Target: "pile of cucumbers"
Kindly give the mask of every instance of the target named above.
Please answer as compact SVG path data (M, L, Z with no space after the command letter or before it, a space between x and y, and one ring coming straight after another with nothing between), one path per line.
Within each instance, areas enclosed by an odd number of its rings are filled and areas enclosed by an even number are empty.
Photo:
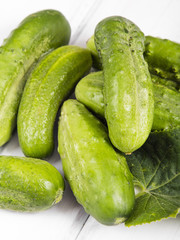
M54 138L53 133L55 120L59 109L61 107L58 130L58 149L62 162L64 174L78 202L84 207L85 211L105 225L114 225L125 221L131 214L135 201L133 178L126 161L126 154L132 154L144 144L151 131L155 131L177 127L180 123L180 96L179 92L180 72L180 45L171 41L148 36L146 37L136 25L128 19L118 16L109 17L101 21L96 27L94 35L88 40L86 49L76 46L68 45L71 33L71 29L67 20L60 12L53 10L45 10L33 14L24 19L17 28L13 31L0 48L0 147L9 141L17 123L17 128L19 143L25 157L0 156L0 208L19 211L37 211L46 209L59 202L62 198L65 186L63 178L57 169L43 159L51 155L54 149ZM66 99L72 94L75 88L76 99ZM88 74L93 66L96 72Z

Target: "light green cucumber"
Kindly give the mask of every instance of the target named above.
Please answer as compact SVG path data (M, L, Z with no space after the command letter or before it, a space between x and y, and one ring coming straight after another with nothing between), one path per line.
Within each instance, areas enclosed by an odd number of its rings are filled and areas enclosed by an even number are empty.
M62 197L64 189L64 181L61 175L56 168L47 162L42 160L22 157L0 156L0 208L5 209L19 211L26 211L30 212L43 210L49 208L60 201Z
M113 16L103 20L96 26L95 33L95 44L102 61L104 80L104 91L105 113L105 117L107 122L110 138L113 145L121 151L126 153L130 153L136 150L143 145L150 133L153 121L153 111L154 107L153 88L151 79L147 64L144 59L143 55L144 49L144 35L136 25L127 19L117 16Z
M53 129L57 112L61 103L71 92L81 77L90 70L92 63L91 55L89 50L74 46L63 46L53 51L41 59L29 76L24 90L19 109L18 116L18 132L19 142L23 152L26 156L38 158L44 158L51 154L54 148Z
M180 44L174 42L167 39L163 39L150 36L146 36L146 46L144 56L145 54L145 59L147 62L149 66L150 72L151 72L160 76L164 78L171 79L179 83L180 83Z
M152 130L159 130L166 129L179 126L180 124L180 93L176 90L177 86L176 82L171 81L167 81L155 75L151 74L151 78L153 83L154 99L154 117L153 121ZM104 117L104 107L105 109L104 103L103 88L104 82L103 75L102 71L89 74L80 81L76 86L75 93L77 100L84 104L86 106L92 111L100 117Z
M58 133L58 148L62 161L64 173L77 200L84 208L86 212L92 215L98 221L103 224L110 225L114 225L125 221L132 211L134 204L134 189L132 180L132 176L127 165L126 160L122 154L115 151L109 140L107 130L105 126L86 109L84 105L73 99L65 101L61 110Z
M70 26L68 22L60 12L53 10L45 10L30 15L22 21L18 27L13 31L0 48L0 147L10 139L13 130L16 124L16 118L19 104L23 89L27 78L26 74L28 70L40 57L44 53L56 48L69 42L70 34Z

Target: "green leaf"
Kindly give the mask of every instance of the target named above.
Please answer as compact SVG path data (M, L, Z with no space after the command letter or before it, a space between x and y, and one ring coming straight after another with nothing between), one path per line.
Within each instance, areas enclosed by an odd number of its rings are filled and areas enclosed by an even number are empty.
M151 133L148 139L144 145L138 150L131 155L126 156L127 161L131 171L134 177L134 184L140 186L142 190L136 197L136 201L134 209L131 216L126 222L126 226L138 225L139 224L148 223L159 220L169 217L174 217L178 214L178 210L180 207L180 128L167 131L157 132Z

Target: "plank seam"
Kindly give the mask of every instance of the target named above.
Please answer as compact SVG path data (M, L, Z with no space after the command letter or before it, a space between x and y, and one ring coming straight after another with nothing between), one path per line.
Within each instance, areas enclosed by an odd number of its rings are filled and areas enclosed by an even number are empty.
M71 44L74 44L79 37L83 31L88 21L93 15L95 13L95 9L97 9L100 4L102 0L95 0L94 2L87 12L86 16L81 20L81 22L77 28L77 29L73 35L72 37Z
M82 226L79 231L75 239L76 240L78 240L78 238L81 232L84 227L90 216L91 215L88 215Z

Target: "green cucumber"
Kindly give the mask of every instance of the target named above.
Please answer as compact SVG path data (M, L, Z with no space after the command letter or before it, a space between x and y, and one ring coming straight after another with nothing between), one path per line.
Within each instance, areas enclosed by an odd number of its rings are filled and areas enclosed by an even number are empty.
M87 48L91 51L92 58L93 62L93 67L100 70L102 69L102 65L100 60L99 55L96 49L94 39L94 34L86 43Z
M150 72L154 75L155 74L164 79L162 84L169 84L170 79L174 79L176 85L180 80L180 65L179 61L180 57L180 44L173 42L169 40L165 40L158 38L147 36L145 40L145 53L144 51L145 60L147 61ZM94 39L94 34L87 42L87 47L91 52L93 60L93 67L100 70L102 69L102 64L95 46ZM166 81L167 83L164 82ZM170 85L172 84L171 82Z
M155 130L160 130L172 128L174 127L178 127L180 124L180 93L172 86L168 86L157 83L156 84L154 80L153 88L154 90L154 99L155 103L154 110L154 119L152 129ZM153 79L157 79L157 75L151 78Z
M180 94L176 89L177 85L172 81L167 81L155 75L150 75L153 83L154 99L154 117L153 121L152 130L159 130L166 129L179 126L180 124ZM89 74L80 81L76 86L75 93L77 100L84 104L88 108L100 117L104 117L104 107L105 109L104 103L103 88L104 84L103 75L103 71L93 73ZM167 87L167 82L169 83Z
M149 66L149 70L154 74L156 74L164 78L171 79L180 83L180 44L174 42L166 39L156 38L151 36L147 36L146 39L146 46L144 56L145 54L145 59L147 62Z
M30 212L43 210L49 208L60 201L62 197L64 189L64 181L61 175L56 168L47 162L42 160L22 157L0 156L0 208L5 209L17 211L26 211Z
M103 72L101 71L97 72L94 72L89 74L80 80L75 89L75 95L77 100L82 103L89 109L99 116L104 118L105 112L104 96L103 92L104 84Z
M103 20L96 26L95 33L95 41L96 47L100 55L102 62L104 78L104 91L105 113L105 118L106 118L109 131L109 135L113 145L121 151L126 153L130 153L136 150L143 145L150 133L153 121L153 111L154 105L153 92L153 88L151 79L147 64L144 59L143 55L144 49L144 35L137 26L130 21L124 18L115 16Z
M26 73L31 67L40 57L44 53L56 48L69 42L70 34L70 28L69 24L65 18L60 12L53 10L45 10L33 14L24 19L17 28L13 31L0 48L0 147L9 140L16 125L16 118L19 104L23 89L27 78Z
M86 109L84 105L73 99L65 101L61 110L61 115L59 123L58 136L58 150L61 156L64 173L77 200L84 208L86 212L90 214L102 224L111 225L117 224L126 220L132 211L134 204L134 189L132 180L132 176L127 165L126 160L122 154L115 151L109 140L107 130L105 126Z
M156 75L152 74L151 73L151 78L153 83L158 84L165 86L170 89L177 91L179 91L180 89L180 87L178 83L173 81L169 79L168 80Z
M54 148L53 129L57 112L61 103L71 92L75 85L83 75L90 70L92 63L91 55L89 50L74 46L63 46L53 51L42 58L31 73L24 90L19 109L18 116L18 122L17 122L19 142L24 154L29 157L44 158L51 154Z

